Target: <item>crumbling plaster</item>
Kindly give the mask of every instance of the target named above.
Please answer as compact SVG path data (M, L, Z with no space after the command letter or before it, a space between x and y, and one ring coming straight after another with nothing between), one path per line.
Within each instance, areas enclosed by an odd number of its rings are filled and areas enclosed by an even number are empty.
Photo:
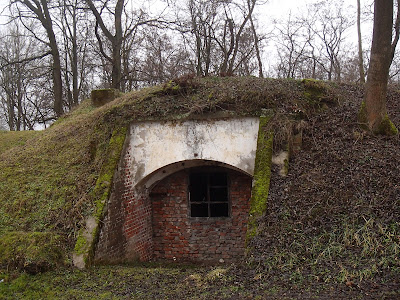
M186 120L188 121L157 121L132 123L129 136L128 136L132 160L131 170L133 184L136 193L140 194L165 177L181 169L198 165L212 165L223 163L227 167L240 171L252 176L254 172L254 165L259 125L259 118L253 117L245 117L243 118Z

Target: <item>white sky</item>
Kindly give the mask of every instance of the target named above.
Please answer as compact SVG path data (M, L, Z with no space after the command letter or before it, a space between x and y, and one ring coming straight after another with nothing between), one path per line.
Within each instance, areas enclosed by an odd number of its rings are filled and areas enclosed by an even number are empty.
M255 14L259 23L259 32L264 33L271 32L274 27L273 22L275 21L284 21L288 16L290 12L293 17L303 12L305 14L307 5L319 2L322 0L258 0L259 5L256 8ZM126 0L129 7L135 8L135 6L145 3L153 12L162 10L166 6L167 0ZM345 8L345 13L348 13L354 21L356 20L356 0L343 0ZM369 24L364 24L362 31L365 47L370 41L370 37L372 34L372 25L370 21ZM349 44L356 45L357 37L355 21L354 25L347 31L347 41ZM267 52L269 53L267 60L273 60L271 51L276 52L274 45L269 41L267 41L267 48L264 53ZM9 0L0 0L0 13L4 8L9 2ZM7 20L4 16L0 16L0 32ZM372 3L373 0L361 0L362 8L367 3ZM7 14L9 10L5 10L4 13ZM270 63L266 61L266 66Z
M307 4L311 4L320 1L318 0L259 0L259 3L266 3L259 6L257 13L259 17L260 23L264 28L263 24L267 25L267 22L270 22L274 19L284 19L290 12L294 15L301 10L303 10ZM156 7L159 9L165 5L156 0L148 0L152 8ZM356 0L344 0L344 4L347 6L352 4L355 12ZM0 0L0 12L2 12L4 8L9 2L9 0ZM144 1L144 0L136 1L138 0L127 0L128 3L131 2L131 7L135 7L136 3ZM6 22L5 16L0 16L0 26ZM370 2L373 0L361 0L361 6L365 2ZM5 9L4 13L6 14L9 12Z
M264 3L264 4L257 6L255 13L259 23L259 33L265 33L270 32L273 28L273 24L274 20L278 21L284 21L290 13L294 16L306 12L306 5L322 1L320 0L258 0L258 3ZM263 52L263 64L266 71L276 62L277 49L273 41L266 41L266 47ZM163 9L167 0L127 0L128 6L133 8L140 3L145 2L149 8L159 11ZM364 49L369 48L370 39L372 32L372 22L367 22L363 27L362 31L364 43ZM0 30L1 32L7 19L4 15L8 15L8 10L3 10L8 4L10 0L0 0L0 13L4 12L0 17ZM356 18L356 0L343 0L346 7L345 12L353 16L354 22ZM347 32L347 42L355 46L357 41L356 28L356 24ZM361 0L362 8L367 3L372 3L374 0Z

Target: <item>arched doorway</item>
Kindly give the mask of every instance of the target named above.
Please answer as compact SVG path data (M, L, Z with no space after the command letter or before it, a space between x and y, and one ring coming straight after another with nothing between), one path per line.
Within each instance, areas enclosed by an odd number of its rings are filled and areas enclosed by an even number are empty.
M96 244L94 261L99 262L112 262L159 259L169 259L198 261L231 260L243 255L248 216L252 177L254 170L259 122L259 118L205 119L197 120L133 123L127 136L119 164L114 176L112 189L104 218L99 226L99 238ZM230 196L222 201L214 201L218 191L212 191L211 195L199 196L197 201L190 202L190 195L194 195L196 190L206 190L209 194L213 188ZM226 173L223 177L213 178L213 170L204 175L191 175L194 168L217 168L218 173ZM194 181L196 177L201 181L207 182L211 181L224 182L220 188L218 184L210 184L203 186L190 187L189 183ZM195 170L194 174L203 173Z
M197 166L178 171L159 181L151 190L149 194L152 213L153 253L153 259L165 259L181 261L231 261L241 257L244 253L252 178L246 174L223 166Z

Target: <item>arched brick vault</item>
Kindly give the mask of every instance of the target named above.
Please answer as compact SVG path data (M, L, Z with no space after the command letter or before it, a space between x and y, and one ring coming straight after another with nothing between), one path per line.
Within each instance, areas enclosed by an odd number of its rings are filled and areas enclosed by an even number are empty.
M251 186L251 175L253 174L259 122L258 118L241 118L222 120L203 120L179 122L149 122L132 124L117 171L114 177L113 188L95 251L95 262L112 262L136 260L149 260L155 258L171 258L189 260L230 260L243 254ZM220 218L191 218L188 214L188 170L199 166L217 167L227 172L230 182L230 217ZM149 196L151 189L154 194Z
M251 177L251 174L243 170L231 165L218 161L207 160L197 159L192 160L188 160L176 162L165 166L153 172L145 177L139 182L136 184L135 189L136 193L141 195L144 194L148 194L152 190L154 186L165 178L169 176L174 173L190 168L201 167L219 167L233 170Z
M253 117L243 118L190 120L181 122L176 121L154 122L141 122L132 124L130 128L129 145L129 154L131 161L131 170L132 182L138 192L149 187L145 185L143 179L162 168L183 161L212 161L221 162L253 176L259 124L259 118Z
M151 220L153 241L153 259L167 259L191 261L230 261L242 257L244 253L249 207L249 201L251 193L252 177L231 168L221 167L225 164L209 162L201 167L191 167L185 168L168 175L152 186L149 196L152 214ZM191 203L189 199L190 181L191 176L200 174L204 176L213 175L226 175L229 194L227 203L228 215L215 217L192 217L191 212ZM213 201L211 205L217 205Z

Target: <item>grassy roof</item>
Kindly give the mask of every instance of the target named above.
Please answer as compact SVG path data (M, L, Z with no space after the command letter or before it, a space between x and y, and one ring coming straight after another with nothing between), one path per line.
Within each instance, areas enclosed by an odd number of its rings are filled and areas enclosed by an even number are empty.
M349 94L340 94L340 86L313 81L301 81L234 77L201 79L189 77L184 77L159 86L128 93L99 108L94 108L89 100L84 101L78 108L62 117L48 129L40 132L0 132L0 236L7 236L11 232L51 232L57 235L57 245L69 251L72 247L85 217L93 213L96 208L92 192L103 165L107 158L107 149L114 129L123 127L135 121L157 119L195 118L201 115L223 112L233 116L260 115L263 109L272 109L276 112L290 114L311 114L323 106L336 102ZM0 253L4 255L0 265L5 263L7 259L0 245Z

